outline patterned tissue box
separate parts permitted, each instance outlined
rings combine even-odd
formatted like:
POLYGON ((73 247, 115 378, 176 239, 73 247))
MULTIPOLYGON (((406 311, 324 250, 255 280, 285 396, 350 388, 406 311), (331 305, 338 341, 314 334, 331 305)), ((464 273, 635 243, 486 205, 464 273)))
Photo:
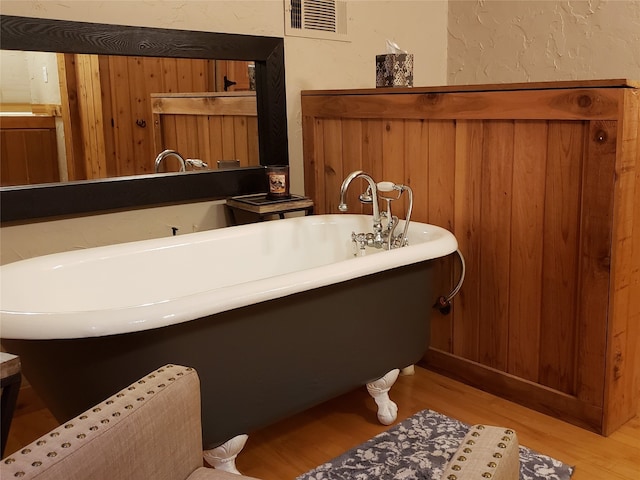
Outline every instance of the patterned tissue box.
POLYGON ((403 53, 401 54, 388 54, 376 55, 376 87, 413 87, 413 54, 403 53))

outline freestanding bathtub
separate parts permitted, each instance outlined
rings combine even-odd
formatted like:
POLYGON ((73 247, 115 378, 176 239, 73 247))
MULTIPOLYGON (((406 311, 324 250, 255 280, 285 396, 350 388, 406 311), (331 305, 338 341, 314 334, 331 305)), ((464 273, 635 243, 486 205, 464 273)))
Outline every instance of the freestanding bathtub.
POLYGON ((371 231, 370 215, 318 215, 273 221, 178 236, 61 253, 21 261, 1 267, 0 331, 4 348, 20 356, 24 374, 59 421, 68 420, 161 365, 173 363, 196 367, 201 379, 203 418, 203 440, 205 449, 378 379, 394 368, 403 368, 419 360, 428 346, 430 308, 439 292, 431 292, 430 281, 433 260, 456 251, 457 243, 452 233, 436 226, 410 222, 409 246, 389 251, 367 250, 365 256, 355 256, 350 233, 371 231))

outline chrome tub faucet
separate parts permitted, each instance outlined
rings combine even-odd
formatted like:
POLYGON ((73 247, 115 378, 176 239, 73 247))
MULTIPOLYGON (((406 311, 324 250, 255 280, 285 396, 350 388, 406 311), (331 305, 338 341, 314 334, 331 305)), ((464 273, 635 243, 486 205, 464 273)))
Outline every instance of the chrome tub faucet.
POLYGON ((371 176, 362 171, 354 171, 345 178, 342 184, 340 194, 340 203, 338 206, 339 211, 346 212, 348 207, 345 201, 345 196, 349 186, 355 178, 361 178, 367 181, 369 185, 366 191, 359 196, 361 202, 366 203, 371 203, 373 208, 373 237, 368 240, 377 248, 381 248, 383 243, 382 232, 382 224, 378 201, 377 188, 376 183, 371 176))
POLYGON ((366 191, 359 195, 359 200, 363 203, 367 204, 371 203, 373 208, 373 232, 367 233, 352 233, 352 241, 359 246, 361 255, 363 255, 367 246, 383 249, 390 249, 402 247, 408 244, 407 234, 413 203, 413 193, 409 186, 397 185, 392 182, 375 182, 369 174, 359 170, 350 173, 343 181, 340 191, 340 201, 338 208, 341 213, 349 210, 345 200, 346 193, 352 181, 357 178, 363 178, 368 184, 366 191), (405 225, 402 234, 395 236, 394 232, 399 222, 398 217, 393 215, 391 209, 391 202, 400 198, 406 190, 409 196, 409 205, 405 217, 405 225), (387 203, 386 211, 381 212, 379 206, 379 198, 384 199, 387 203), (397 192, 395 197, 380 195, 380 192, 397 192), (386 218, 386 228, 382 224, 382 218, 386 218))

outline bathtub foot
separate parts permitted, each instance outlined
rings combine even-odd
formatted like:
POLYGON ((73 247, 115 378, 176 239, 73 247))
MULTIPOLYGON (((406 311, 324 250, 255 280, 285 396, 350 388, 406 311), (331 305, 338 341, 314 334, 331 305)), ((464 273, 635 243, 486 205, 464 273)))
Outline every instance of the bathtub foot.
POLYGON ((400 375, 405 376, 411 376, 415 374, 415 365, 413 364, 401 369, 400 374, 400 375))
POLYGON ((244 447, 248 438, 247 434, 243 434, 232 438, 223 444, 213 449, 204 451, 203 456, 209 465, 217 469, 236 474, 240 474, 235 465, 235 459, 239 453, 244 447))
POLYGON ((388 425, 392 424, 397 418, 398 407, 394 402, 390 400, 388 393, 390 389, 397 379, 400 372, 400 369, 394 369, 379 379, 371 383, 367 384, 368 393, 372 396, 378 406, 377 417, 381 424, 388 425))

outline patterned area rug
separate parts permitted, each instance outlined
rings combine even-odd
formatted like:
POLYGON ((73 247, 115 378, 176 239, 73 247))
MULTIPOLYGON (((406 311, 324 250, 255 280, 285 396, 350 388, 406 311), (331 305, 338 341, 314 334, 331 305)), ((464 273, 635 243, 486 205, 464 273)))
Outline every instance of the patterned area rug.
MULTIPOLYGON (((423 410, 393 427, 330 461, 298 477, 297 480, 365 480, 384 479, 423 480, 440 480, 445 466, 470 428, 467 424, 430 410, 423 410)), ((569 480, 573 473, 573 468, 557 460, 520 446, 520 480, 569 480)))

